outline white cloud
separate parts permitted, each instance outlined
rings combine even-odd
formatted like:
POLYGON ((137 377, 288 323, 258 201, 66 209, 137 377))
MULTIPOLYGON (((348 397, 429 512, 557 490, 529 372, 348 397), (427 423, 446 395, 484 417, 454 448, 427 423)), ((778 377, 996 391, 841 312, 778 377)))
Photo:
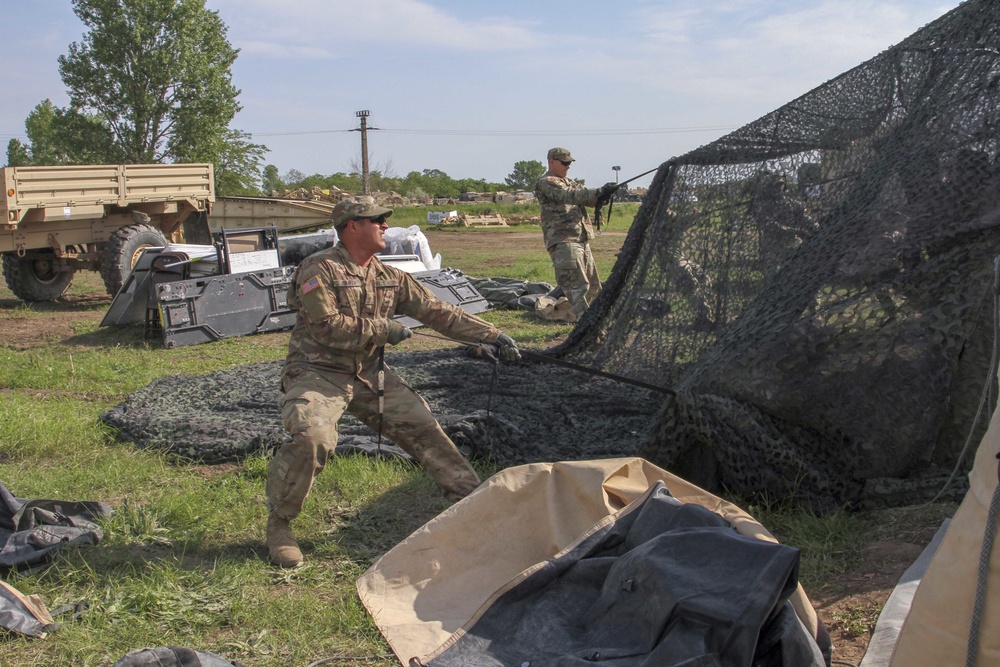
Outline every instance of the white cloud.
POLYGON ((629 13, 629 29, 615 40, 603 39, 599 50, 565 57, 558 64, 560 71, 603 72, 623 86, 629 84, 670 95, 675 104, 685 97, 694 101, 723 103, 736 107, 747 104, 759 109, 779 106, 874 56, 954 7, 939 2, 875 2, 868 0, 802 0, 795 5, 777 8, 774 2, 763 0, 740 0, 711 4, 701 0, 681 0, 671 3, 649 3, 629 13))
POLYGON ((348 55, 353 53, 415 48, 430 52, 492 52, 531 49, 545 40, 543 35, 534 31, 532 22, 509 17, 495 16, 462 20, 428 3, 417 0, 368 0, 360 1, 298 0, 292 4, 278 0, 209 0, 209 6, 224 15, 233 33, 247 37, 253 35, 253 49, 246 52, 285 57, 326 59, 329 53, 348 55), (266 23, 252 24, 243 20, 243 16, 267 16, 266 23))
POLYGON ((290 60, 318 61, 334 59, 342 56, 328 49, 304 45, 283 43, 273 41, 249 40, 239 42, 240 55, 249 56, 249 55, 290 60))

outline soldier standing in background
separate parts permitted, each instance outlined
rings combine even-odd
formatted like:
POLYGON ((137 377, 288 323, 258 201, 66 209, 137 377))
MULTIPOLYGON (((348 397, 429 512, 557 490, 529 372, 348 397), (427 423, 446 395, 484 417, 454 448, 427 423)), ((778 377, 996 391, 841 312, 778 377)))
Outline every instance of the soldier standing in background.
POLYGON ((378 430, 418 461, 450 500, 458 500, 472 492, 480 483, 479 477, 438 424, 425 401, 381 361, 384 344, 396 345, 413 334, 408 328, 393 319, 396 314, 408 315, 450 338, 473 343, 496 345, 503 361, 516 361, 521 357, 514 341, 495 327, 458 307, 440 300, 409 274, 381 262, 375 255, 385 249, 384 234, 391 211, 368 202, 345 200, 336 205, 332 214, 340 245, 310 255, 299 264, 288 290, 287 303, 297 314, 281 379, 283 393, 282 421, 292 439, 278 450, 269 465, 266 492, 268 519, 266 537, 270 560, 281 567, 296 567, 304 557, 291 533, 290 523, 301 511, 308 492, 338 442, 338 421, 346 410, 371 428, 378 430), (384 366, 384 415, 379 415, 378 376, 384 366))
POLYGON ((545 244, 553 263, 557 283, 569 301, 575 321, 579 320, 600 291, 601 285, 596 266, 589 244, 594 232, 585 206, 599 206, 610 199, 619 185, 610 182, 598 189, 588 189, 578 182, 567 178, 567 173, 574 159, 567 148, 555 147, 547 152, 548 172, 536 183, 535 194, 540 206, 540 219, 545 244))

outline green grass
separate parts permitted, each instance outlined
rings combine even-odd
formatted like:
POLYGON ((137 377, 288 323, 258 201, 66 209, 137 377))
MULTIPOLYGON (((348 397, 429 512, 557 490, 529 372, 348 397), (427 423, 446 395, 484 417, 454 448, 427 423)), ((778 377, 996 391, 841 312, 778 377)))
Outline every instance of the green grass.
MULTIPOLYGON (((541 229, 537 224, 516 225, 504 228, 492 227, 470 228, 421 224, 433 253, 444 247, 443 264, 461 269, 471 275, 482 277, 503 277, 553 283, 555 279, 550 257, 544 246, 541 229)), ((605 278, 609 275, 638 206, 632 202, 614 206, 611 222, 590 242, 600 276, 605 278)), ((539 214, 536 205, 520 205, 533 208, 533 215, 539 214)))
POLYGON ((749 512, 782 542, 796 547, 801 550, 800 580, 807 591, 816 587, 822 587, 826 582, 860 564, 862 551, 861 547, 871 539, 873 528, 865 516, 844 511, 836 511, 819 516, 807 510, 791 507, 772 509, 747 504, 743 507, 749 512))
MULTIPOLYGON (((86 299, 101 284, 94 274, 79 274, 69 295, 81 298, 70 337, 29 347, 0 347, 0 480, 17 497, 104 501, 117 510, 102 526, 106 537, 98 547, 62 549, 50 565, 9 581, 25 595, 37 595, 49 609, 84 601, 90 606, 76 621, 68 619, 44 641, 11 636, 0 642, 0 665, 105 667, 136 648, 175 645, 213 652, 254 667, 286 667, 336 657, 327 664, 397 665, 356 595, 353 582, 382 554, 447 506, 425 474, 408 463, 349 456, 333 458, 318 479, 295 529, 309 557, 306 564, 293 572, 278 571, 264 561, 264 489, 267 461, 259 456, 235 465, 207 466, 168 460, 163 454, 118 442, 98 416, 156 378, 177 374, 201 374, 284 357, 288 333, 244 337, 169 350, 143 338, 142 326, 99 328, 93 313, 107 308, 108 301, 86 299)), ((447 247, 446 263, 471 275, 553 281, 551 266, 537 226, 521 225, 507 229, 427 230, 432 250, 447 247)), ((815 586, 856 563, 857 546, 870 532, 863 519, 840 512, 819 518, 802 511, 764 509, 758 517, 782 539, 803 549, 803 578, 815 586)), ((525 346, 546 347, 562 339, 572 328, 567 324, 541 323, 523 311, 496 310, 483 314, 525 346)), ((636 205, 618 206, 609 232, 593 242, 602 275, 607 276, 636 205)), ((18 304, 1 288, 0 322, 65 315, 66 306, 18 304)), ((477 460, 474 464, 484 478, 497 471, 477 460)), ((397 210, 397 224, 418 212, 397 210)))

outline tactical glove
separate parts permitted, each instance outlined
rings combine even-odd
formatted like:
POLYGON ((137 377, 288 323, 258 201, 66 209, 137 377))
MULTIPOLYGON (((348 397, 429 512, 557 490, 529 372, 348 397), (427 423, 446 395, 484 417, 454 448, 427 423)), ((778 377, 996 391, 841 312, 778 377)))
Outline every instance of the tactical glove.
POLYGON ((499 350, 499 354, 501 359, 506 362, 515 362, 521 360, 521 355, 514 340, 506 334, 501 333, 497 339, 497 343, 499 350))
POLYGON ((390 320, 387 336, 387 344, 395 345, 412 336, 412 330, 394 320, 390 320))
POLYGON ((486 343, 481 343, 475 346, 467 348, 469 355, 476 358, 481 359, 495 363, 499 363, 498 352, 498 346, 486 343))
POLYGON ((598 196, 597 197, 598 201, 609 201, 619 187, 617 183, 609 182, 597 189, 598 196))

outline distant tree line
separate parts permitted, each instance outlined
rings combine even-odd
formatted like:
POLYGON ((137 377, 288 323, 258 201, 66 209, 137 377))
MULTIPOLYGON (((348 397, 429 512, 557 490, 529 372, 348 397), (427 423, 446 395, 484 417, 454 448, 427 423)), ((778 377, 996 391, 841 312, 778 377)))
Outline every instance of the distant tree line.
MULTIPOLYGON (((431 198, 458 198, 463 192, 490 192, 520 190, 533 190, 535 183, 545 171, 540 162, 533 161, 537 168, 532 169, 529 162, 516 162, 514 172, 505 179, 504 183, 489 182, 484 179, 454 179, 440 169, 427 169, 409 172, 405 177, 393 176, 391 165, 369 171, 369 183, 372 191, 392 191, 414 199, 431 198)), ((316 174, 307 176, 294 168, 281 176, 276 165, 270 164, 263 168, 262 188, 265 195, 303 188, 311 192, 314 188, 327 189, 332 187, 351 192, 363 191, 362 176, 356 169, 352 173, 316 174)))

